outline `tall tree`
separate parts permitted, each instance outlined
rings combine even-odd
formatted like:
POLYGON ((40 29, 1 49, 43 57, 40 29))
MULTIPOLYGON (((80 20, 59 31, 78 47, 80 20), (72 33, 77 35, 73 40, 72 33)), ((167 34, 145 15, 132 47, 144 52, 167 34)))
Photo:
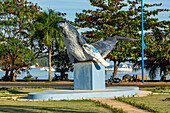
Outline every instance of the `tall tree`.
POLYGON ((25 67, 27 63, 27 62, 34 57, 34 55, 32 51, 28 48, 24 46, 22 41, 14 37, 10 39, 6 39, 6 41, 1 43, 0 46, 1 50, 0 48, 1 58, 4 59, 1 63, 2 63, 3 67, 6 71, 6 75, 4 76, 4 80, 10 80, 15 81, 15 79, 16 75, 20 68, 18 68, 19 65, 20 67, 22 63, 25 67), (9 69, 11 72, 9 77, 8 75, 9 69), (16 71, 13 70, 15 69, 16 71))
POLYGON ((32 33, 34 34, 31 36, 33 41, 38 41, 39 47, 42 47, 39 49, 46 49, 48 50, 48 54, 49 70, 49 81, 51 81, 52 80, 51 75, 51 58, 52 46, 56 46, 57 49, 59 49, 63 47, 63 41, 62 36, 57 26, 57 23, 62 20, 64 19, 60 16, 58 15, 66 15, 63 13, 53 11, 55 10, 50 9, 49 8, 47 13, 46 11, 40 14, 35 20, 34 25, 32 29, 33 29, 32 33))
MULTIPOLYGON (((5 53, 10 56, 7 56, 3 57, 5 59, 2 59, 3 64, 7 64, 8 65, 3 65, 6 71, 6 74, 7 76, 10 71, 11 79, 13 81, 15 81, 15 74, 13 73, 17 73, 23 66, 27 66, 29 64, 37 57, 38 53, 35 53, 32 58, 28 57, 26 59, 23 57, 19 57, 26 61, 16 65, 15 64, 15 56, 19 56, 24 53, 23 49, 29 48, 30 47, 29 42, 30 42, 28 34, 30 32, 30 28, 35 17, 39 14, 39 10, 41 10, 41 8, 36 4, 34 5, 33 3, 23 0, 1 0, 0 3, 0 19, 1 17, 0 24, 0 43, 8 48, 1 48, 0 47, 1 51, 0 55, 3 55, 5 53), (19 47, 20 45, 24 46, 24 48, 20 48, 22 49, 20 51, 18 47, 18 51, 14 49, 16 48, 19 46, 15 46, 13 49, 12 45, 13 47, 17 41, 21 42, 18 40, 21 40, 22 44, 20 43, 19 47), (7 52, 6 50, 7 49, 9 50, 7 54, 7 52), (12 47, 7 47, 7 46, 7 45, 10 46, 12 47), (13 53, 13 54, 10 53, 14 52, 13 53), (8 59, 11 58, 13 59, 8 59)), ((1 59, 2 57, 3 56, 0 56, 1 59)))
MULTIPOLYGON (((145 38, 145 44, 146 46, 144 50, 145 52, 145 57, 148 59, 145 59, 145 67, 149 72, 149 76, 151 79, 155 79, 157 75, 164 76, 166 79, 166 74, 167 76, 169 72, 170 73, 170 42, 169 43, 170 38, 168 34, 166 33, 170 33, 170 31, 167 31, 168 29, 165 30, 166 32, 165 33, 163 29, 161 30, 156 28, 154 31, 148 34, 147 38, 145 38), (158 74, 158 69, 161 72, 159 73, 158 74), (155 32, 157 32, 156 34, 155 36, 155 32)), ((141 61, 139 61, 135 64, 140 65, 141 63, 141 61)), ((170 25, 170 22, 169 23, 170 25)))
POLYGON ((56 69, 57 72, 60 72, 60 77, 61 75, 60 80, 64 80, 63 79, 65 76, 65 72, 72 71, 73 71, 73 65, 70 63, 69 58, 67 54, 67 52, 65 49, 63 50, 58 51, 58 54, 57 54, 52 57, 52 61, 54 65, 56 65, 57 68, 56 69))
MULTIPOLYGON (((137 38, 138 40, 141 36, 140 32, 141 30, 141 11, 140 0, 127 0, 127 3, 123 0, 90 0, 91 4, 91 5, 96 7, 96 10, 85 10, 84 9, 82 13, 76 13, 75 25, 82 28, 88 27, 89 28, 93 28, 93 30, 92 31, 88 31, 83 33, 87 38, 85 39, 91 42, 96 41, 103 37, 104 39, 115 35, 132 38, 137 38)), ((117 77, 116 76, 118 67, 121 62, 130 61, 137 61, 138 59, 141 55, 141 42, 123 41, 117 43, 117 44, 113 49, 108 55, 107 58, 114 62, 114 69, 113 78, 117 77)), ((158 20, 159 19, 151 17, 158 14, 158 12, 167 11, 169 11, 169 9, 165 9, 147 10, 151 7, 156 6, 160 6, 163 4, 161 3, 159 4, 144 4, 144 30, 150 30, 153 28, 157 27, 161 27, 161 22, 158 22, 158 20)), ((166 27, 168 26, 163 26, 166 27)))

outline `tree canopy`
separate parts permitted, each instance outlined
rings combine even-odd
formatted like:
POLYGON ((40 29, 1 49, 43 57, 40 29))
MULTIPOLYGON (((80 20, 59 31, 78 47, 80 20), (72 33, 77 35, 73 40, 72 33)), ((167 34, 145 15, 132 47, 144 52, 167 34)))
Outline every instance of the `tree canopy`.
POLYGON ((52 64, 53 64, 57 67, 56 70, 56 71, 61 73, 60 75, 60 77, 61 75, 60 80, 64 80, 63 79, 65 76, 66 75, 65 72, 72 71, 73 71, 73 65, 71 63, 67 54, 67 50, 65 49, 58 51, 58 53, 52 57, 52 64))
POLYGON ((10 80, 15 81, 15 77, 17 72, 24 66, 26 66, 32 62, 36 57, 39 54, 35 53, 33 54, 35 55, 30 54, 32 50, 31 49, 29 37, 30 27, 31 29, 32 22, 36 16, 40 14, 40 12, 38 12, 42 9, 36 4, 34 5, 33 3, 23 0, 2 0, 4 1, 0 1, 0 19, 1 17, 0 24, 0 36, 1 50, 0 57, 2 61, 0 63, 7 64, 2 67, 5 68, 6 72, 6 76, 8 76, 8 72, 10 71, 10 80), (23 61, 21 63, 21 60, 25 60, 23 61), (4 54, 6 55, 8 56, 4 56, 4 54))
POLYGON ((38 16, 37 17, 33 23, 32 32, 31 32, 32 34, 31 39, 33 43, 31 44, 35 46, 34 47, 38 44, 40 48, 39 48, 41 51, 46 50, 48 50, 49 73, 49 81, 51 81, 52 80, 51 75, 51 53, 54 46, 56 51, 63 47, 64 45, 63 41, 62 36, 59 29, 58 30, 57 23, 62 20, 64 19, 60 16, 58 15, 62 15, 64 16, 65 14, 58 12, 53 11, 55 10, 49 9, 48 10, 48 11, 43 12, 38 16))
MULTIPOLYGON (((141 37, 141 11, 140 0, 127 0, 127 3, 123 0, 90 0, 91 5, 96 7, 96 10, 84 10, 80 13, 76 13, 75 25, 82 28, 94 28, 90 31, 84 32, 83 34, 87 37, 86 40, 90 43, 101 39, 102 38, 106 38, 111 37, 116 35, 125 37, 134 38, 140 39, 141 37)), ((114 79, 116 76, 117 70, 120 63, 126 61, 137 61, 140 56, 141 58, 141 42, 123 41, 117 43, 117 44, 113 49, 108 55, 107 58, 108 58, 112 61, 114 61, 114 79)), ((144 30, 146 31, 155 30, 155 28, 163 29, 162 30, 162 32, 166 32, 170 30, 168 28, 169 22, 170 21, 158 21, 158 18, 153 17, 161 12, 165 11, 169 11, 169 9, 161 9, 149 10, 150 7, 162 6, 162 3, 158 3, 156 4, 144 4, 144 8, 143 12, 144 16, 143 20, 144 24, 144 30)), ((153 39, 151 38, 153 37, 148 38, 148 36, 145 40, 145 41, 153 39)), ((145 55, 146 57, 146 52, 145 55)))

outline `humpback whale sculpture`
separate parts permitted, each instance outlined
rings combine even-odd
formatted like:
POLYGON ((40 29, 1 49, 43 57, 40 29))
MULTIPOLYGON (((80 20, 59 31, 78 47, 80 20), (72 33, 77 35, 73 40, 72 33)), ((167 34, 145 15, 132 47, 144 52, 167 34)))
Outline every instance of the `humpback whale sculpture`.
POLYGON ((58 27, 60 30, 63 36, 64 43, 67 49, 67 51, 69 58, 72 64, 74 61, 74 57, 79 61, 83 61, 92 60, 96 59, 97 60, 104 66, 106 67, 110 65, 109 63, 104 60, 104 57, 106 57, 108 53, 112 50, 116 43, 120 40, 129 40, 138 41, 138 39, 126 38, 117 36, 111 37, 104 41, 105 40, 101 40, 91 44, 89 44, 83 39, 79 33, 76 28, 67 21, 65 20, 63 20, 58 23, 58 27))

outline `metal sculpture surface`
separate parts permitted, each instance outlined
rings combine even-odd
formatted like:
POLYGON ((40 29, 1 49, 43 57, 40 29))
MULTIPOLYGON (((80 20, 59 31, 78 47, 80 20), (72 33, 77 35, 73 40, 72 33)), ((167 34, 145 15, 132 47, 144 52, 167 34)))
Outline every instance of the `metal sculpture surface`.
POLYGON ((99 61, 102 65, 106 67, 110 65, 109 63, 104 60, 104 59, 107 55, 113 48, 118 41, 121 40, 129 40, 138 41, 138 39, 126 38, 117 36, 111 37, 106 40, 100 40, 94 43, 90 44, 89 44, 83 39, 79 33, 76 28, 67 21, 65 20, 63 20, 58 23, 58 26, 63 36, 64 43, 67 49, 67 51, 69 58, 72 64, 74 61, 74 57, 79 61, 84 61, 93 60, 95 59, 99 61))

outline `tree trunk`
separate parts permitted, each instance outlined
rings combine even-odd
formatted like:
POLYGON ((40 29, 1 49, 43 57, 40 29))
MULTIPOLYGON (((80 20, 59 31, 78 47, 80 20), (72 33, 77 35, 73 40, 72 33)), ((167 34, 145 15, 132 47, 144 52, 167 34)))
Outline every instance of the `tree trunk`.
POLYGON ((17 74, 13 75, 12 80, 12 82, 16 81, 15 76, 17 74))
POLYGON ((169 70, 164 72, 166 73, 164 74, 165 78, 166 78, 166 77, 170 72, 169 70))
POLYGON ((20 67, 14 72, 12 80, 13 82, 13 78, 15 82, 15 79, 17 72, 22 68, 20 67))
POLYGON ((8 77, 9 71, 10 70, 6 70, 5 75, 3 78, 4 81, 8 81, 9 79, 9 75, 8 77))
POLYGON ((64 76, 64 72, 62 70, 61 73, 61 79, 59 80, 63 80, 64 76))
POLYGON ((15 77, 13 77, 14 73, 13 74, 13 70, 13 69, 9 71, 11 71, 10 74, 10 79, 9 77, 10 81, 15 81, 15 77))
POLYGON ((51 46, 48 46, 48 50, 49 58, 48 60, 49 64, 49 81, 52 81, 51 74, 51 46))
POLYGON ((12 56, 11 59, 12 60, 11 63, 12 61, 10 71, 11 71, 10 76, 10 81, 15 81, 14 72, 13 73, 14 69, 14 66, 15 62, 14 64, 15 60, 12 56))
POLYGON ((116 78, 117 72, 120 62, 118 60, 118 64, 117 65, 115 60, 114 62, 114 71, 112 79, 116 78))
POLYGON ((7 77, 9 73, 9 70, 6 70, 5 76, 7 77))

